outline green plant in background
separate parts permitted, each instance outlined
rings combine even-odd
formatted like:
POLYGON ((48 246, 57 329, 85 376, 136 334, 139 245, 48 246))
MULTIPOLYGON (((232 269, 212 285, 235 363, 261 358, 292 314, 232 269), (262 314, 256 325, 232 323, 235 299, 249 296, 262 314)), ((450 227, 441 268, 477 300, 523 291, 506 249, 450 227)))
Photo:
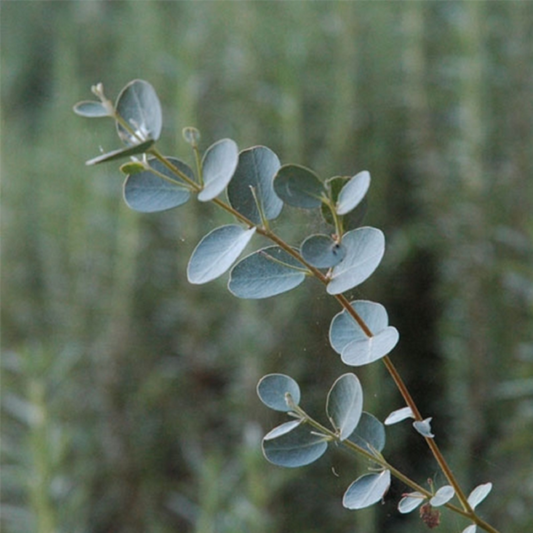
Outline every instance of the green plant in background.
POLYGON ((362 509, 380 501, 388 491, 393 475, 414 491, 403 496, 398 505, 400 513, 409 513, 421 505, 420 516, 429 527, 438 526, 440 519, 439 507, 444 506, 470 521, 462 533, 474 533, 478 528, 493 533, 497 531, 476 513, 475 508, 491 492, 491 483, 480 484, 467 495, 460 486, 435 441, 429 418, 424 418, 388 355, 398 342, 399 332, 388 324, 388 315, 383 305, 365 300, 350 301, 345 293, 367 280, 378 266, 385 252, 385 238, 380 230, 360 225, 365 208, 364 198, 370 185, 370 175, 365 170, 352 177, 337 176, 323 181, 309 168, 292 164, 282 165, 274 152, 262 145, 239 151, 235 142, 227 138, 216 142, 201 155, 198 144, 200 136, 195 128, 186 128, 183 133, 194 154, 194 169, 175 157, 166 157, 154 146, 162 131, 162 110, 154 88, 143 80, 134 80, 123 89, 114 105, 105 95, 101 84, 92 88, 99 101, 82 101, 74 107, 75 112, 86 117, 110 117, 115 121, 118 135, 126 146, 88 160, 90 165, 131 157, 121 168, 126 177, 124 188, 124 200, 134 210, 146 213, 164 211, 185 204, 194 193, 200 202, 212 202, 234 217, 236 223, 215 228, 202 239, 193 252, 187 270, 188 281, 200 285, 217 278, 230 269, 229 291, 239 298, 258 299, 270 297, 296 288, 308 277, 315 277, 343 309, 332 320, 329 333, 330 344, 347 366, 358 367, 382 360, 407 405, 394 411, 384 421, 386 426, 412 417, 414 429, 425 439, 448 483, 436 489, 431 481, 426 489, 389 463, 382 453, 385 443, 385 425, 363 409, 363 389, 355 374, 347 373, 337 379, 327 394, 326 411, 328 427, 301 408, 299 384, 285 374, 270 374, 259 380, 258 394, 263 403, 274 410, 287 413, 292 419, 269 432, 263 439, 263 453, 270 462, 284 467, 298 467, 317 461, 332 443, 362 457, 370 464, 370 472, 356 479, 345 492, 342 504, 349 509, 362 509), (270 223, 280 215, 284 204, 301 209, 319 210, 329 231, 307 236, 297 248, 277 234, 270 223), (235 263, 254 236, 260 236, 271 242, 235 263), (226 190, 227 202, 219 197, 226 190))
MULTIPOLYGON (((83 508, 88 494, 82 489, 75 500, 65 498, 74 485, 73 475, 65 466, 77 437, 76 430, 58 416, 58 406, 67 401, 72 391, 67 382, 78 359, 73 353, 51 354, 44 346, 34 346, 18 353, 13 352, 5 354, 2 361, 2 371, 9 381, 18 383, 20 392, 10 391, 3 400, 4 408, 17 423, 17 431, 2 437, 2 452, 12 462, 2 467, 2 484, 16 493, 26 493, 28 507, 13 504, 2 506, 2 515, 7 522, 18 523, 21 531, 32 531, 38 533, 54 533, 61 530, 63 526, 72 531, 80 531, 85 519, 83 508)), ((82 476, 78 473, 78 483, 82 476)))

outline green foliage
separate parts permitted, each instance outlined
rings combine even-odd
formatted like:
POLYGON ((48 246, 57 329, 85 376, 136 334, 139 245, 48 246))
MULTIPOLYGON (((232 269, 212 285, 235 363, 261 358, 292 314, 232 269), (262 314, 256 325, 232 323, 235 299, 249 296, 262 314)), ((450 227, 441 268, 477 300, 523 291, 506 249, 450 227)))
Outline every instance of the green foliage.
POLYGON ((168 158, 167 162, 182 174, 178 175, 158 160, 151 158, 144 165, 145 171, 138 172, 136 167, 134 173, 128 175, 124 183, 124 199, 129 207, 140 212, 149 213, 167 210, 180 206, 187 202, 190 196, 190 188, 180 175, 184 175, 190 180, 194 180, 194 174, 188 165, 176 158, 168 158))
POLYGON ((327 437, 323 435, 313 433, 299 421, 291 421, 277 427, 265 435, 263 442, 263 452, 267 460, 276 465, 286 467, 294 468, 307 465, 319 459, 327 450, 327 437))
POLYGON ((278 411, 287 412, 291 411, 293 405, 298 405, 300 401, 300 389, 296 381, 288 376, 281 374, 270 374, 261 378, 257 387, 257 393, 263 403, 270 408, 278 411), (291 398, 287 397, 288 394, 291 398))
POLYGON ((199 284, 214 280, 226 272, 232 265, 247 245, 255 233, 255 228, 245 229, 237 225, 227 225, 215 229, 203 238, 197 246, 194 251, 189 262, 187 273, 189 282, 199 284))
POLYGON ((364 411, 361 414, 360 420, 355 429, 349 436, 350 441, 372 454, 376 454, 376 452, 381 452, 385 446, 386 438, 384 425, 374 416, 364 411))
POLYGON ((429 503, 434 507, 442 506, 450 500, 455 495, 455 491, 452 486, 446 485, 439 488, 431 499, 429 503))
POLYGON ((390 471, 386 470, 378 474, 366 474, 360 477, 350 485, 345 494, 343 500, 343 505, 349 509, 362 509, 376 503, 381 500, 390 487, 391 479, 390 471))
POLYGON ((225 190, 231 179, 237 167, 239 159, 238 147, 235 142, 229 139, 224 139, 214 144, 206 150, 202 162, 202 168, 203 188, 198 195, 199 201, 208 201, 212 200, 225 190))
MULTIPOLYGON (((134 80, 124 87, 117 99, 115 106, 115 112, 117 131, 120 138, 128 145, 135 145, 148 139, 157 141, 161 135, 163 117, 160 102, 152 86, 148 83, 142 80, 134 80)), ((104 98, 103 103, 107 102, 104 98)))
MULTIPOLYGON (((304 162, 323 179, 338 171, 345 182, 355 169, 370 168, 373 182, 366 199, 341 221, 345 232, 363 225, 349 220, 369 206, 364 223, 384 229, 388 249, 378 273, 353 292, 349 299, 382 301, 403 338, 392 354, 417 401, 432 415, 438 439, 465 488, 492 479, 495 493, 479 511, 504 530, 532 530, 530 477, 532 340, 531 269, 531 123, 527 101, 532 77, 529 23, 533 5, 527 2, 482 2, 475 3, 373 2, 5 2, 2 6, 2 360, 8 362, 10 353, 36 354, 44 340, 48 358, 76 356, 81 362, 54 391, 72 388, 77 392, 50 405, 48 422, 69 432, 79 428, 72 453, 63 456, 61 470, 74 484, 54 499, 56 509, 70 509, 55 522, 63 530, 134 532, 185 532, 348 531, 411 533, 428 530, 415 512, 399 520, 392 503, 410 489, 395 479, 384 503, 360 512, 344 513, 336 497, 350 482, 354 466, 346 454, 332 452, 304 472, 272 467, 260 454, 261 426, 269 429, 276 414, 260 408, 252 392, 260 375, 280 370, 297 377, 305 392, 305 407, 321 415, 323 387, 345 371, 340 358, 328 349, 324 333, 337 304, 318 294, 315 280, 271 301, 235 301, 220 282, 192 288, 182 274, 195 244, 213 228, 232 222, 211 207, 190 200, 182 209, 142 218, 119 203, 120 185, 113 164, 82 168, 80 161, 118 147, 110 121, 76 120, 67 108, 104 74, 108 92, 116 95, 128 79, 143 74, 155 84, 164 106, 165 128, 157 146, 196 168, 197 160, 177 138, 181 127, 194 123, 202 132, 201 152, 217 139, 229 135, 243 145, 266 144, 284 161, 304 162)), ((27 433, 5 409, 8 393, 26 397, 20 382, 2 374, 2 486, 1 531, 30 531, 22 516, 37 515, 21 481, 17 489, 5 479, 24 460, 26 447, 7 460, 7 436, 27 433)), ((407 423, 388 429, 387 454, 418 479, 436 470, 418 435, 407 423)), ((379 364, 354 369, 366 390, 365 408, 383 420, 388 412, 403 405, 379 364)), ((313 211, 286 208, 272 226, 297 246, 312 231, 331 236, 313 211)), ((460 531, 454 520, 444 519, 437 530, 448 533, 460 531)), ((54 372, 42 372, 41 381, 49 384, 54 372)))
POLYGON ((278 171, 275 177, 274 184, 274 190, 279 198, 289 205, 300 208, 309 209, 314 209, 321 205, 324 192, 324 187, 318 177, 313 171, 301 166, 300 165, 283 165, 278 171))
POLYGON ((335 208, 337 215, 346 215, 358 206, 365 196, 370 185, 370 174, 366 171, 364 171, 359 173, 352 178, 341 188, 337 199, 335 208))
POLYGON ((342 240, 342 244, 346 251, 345 256, 341 262, 332 269, 331 276, 331 280, 327 287, 327 292, 332 295, 343 293, 363 283, 375 270, 381 261, 385 248, 385 240, 382 232, 374 228, 365 227, 350 231, 343 236, 342 240))
POLYGON ((470 493, 468 497, 468 501, 472 508, 474 508, 486 498, 492 489, 492 483, 489 482, 478 486, 470 493))
POLYGON ((234 209, 254 224, 261 224, 268 220, 275 219, 280 214, 283 204, 274 192, 273 185, 273 179, 280 166, 279 158, 267 147, 259 146, 245 150, 240 153, 237 167, 227 190, 229 202, 234 209))
POLYGON ((326 405, 326 412, 338 436, 340 441, 342 441, 351 436, 358 424, 361 417, 363 404, 363 394, 361 385, 357 377, 353 374, 345 374, 336 380, 329 392, 326 405))
POLYGON ((87 161, 86 164, 90 166, 102 163, 116 160, 121 159, 135 155, 144 153, 154 144, 154 140, 150 139, 133 145, 127 148, 118 149, 101 155, 87 161))
MULTIPOLYGON (((203 238, 194 251, 187 270, 189 281, 199 284, 214 280, 230 268, 255 235, 261 235, 275 244, 254 252, 232 267, 228 289, 238 297, 250 299, 266 298, 294 289, 308 277, 317 278, 344 309, 334 317, 330 329, 331 344, 346 365, 363 366, 384 358, 386 367, 409 408, 409 413, 398 411, 388 418, 389 423, 398 421, 407 414, 415 417, 414 429, 424 437, 449 484, 432 495, 386 461, 381 453, 384 443, 384 426, 371 415, 365 416, 366 426, 351 439, 363 415, 363 391, 359 379, 353 374, 345 374, 335 380, 327 396, 325 411, 334 430, 328 429, 308 415, 300 406, 300 387, 293 378, 280 374, 270 374, 260 380, 257 389, 260 398, 269 408, 286 413, 296 419, 278 426, 264 436, 262 447, 266 459, 275 465, 294 468, 312 464, 326 452, 329 442, 334 441, 378 465, 379 473, 370 473, 359 477, 347 488, 342 503, 347 509, 363 509, 381 500, 390 487, 392 474, 430 500, 423 507, 422 520, 431 527, 440 521, 440 514, 432 508, 444 505, 490 533, 497 533, 495 529, 476 514, 474 508, 491 491, 490 483, 477 488, 467 498, 434 441, 429 418, 424 419, 388 355, 398 342, 398 331, 388 324, 388 316, 383 306, 370 302, 350 302, 343 293, 366 281, 376 269, 384 255, 385 241, 383 233, 375 228, 363 227, 345 232, 337 217, 348 214, 363 200, 370 183, 370 174, 365 171, 342 183, 335 202, 324 194, 318 177, 306 168, 294 165, 281 166, 278 158, 269 148, 258 146, 241 151, 237 156, 235 143, 225 139, 208 149, 195 173, 179 160, 164 156, 152 145, 146 146, 143 155, 145 170, 128 175, 124 187, 126 200, 133 209, 146 212, 160 211, 180 206, 188 200, 190 193, 204 193, 203 201, 212 200, 239 223, 217 227, 203 238), (285 201, 294 207, 307 209, 320 208, 323 201, 330 208, 336 240, 346 253, 335 258, 329 242, 325 247, 322 239, 314 234, 306 240, 305 255, 270 229, 269 221, 278 217, 285 201), (229 203, 216 198, 226 186, 229 203), (456 495, 461 507, 448 503, 456 495), (187 187, 182 195, 179 182, 180 177, 187 187)), ((154 90, 146 81, 134 80, 123 89, 111 114, 116 121, 118 134, 127 144, 139 147, 150 137, 157 138, 162 128, 161 107, 154 90)), ((197 132, 191 128, 185 130, 185 137, 198 157, 197 132)), ((414 508, 411 496, 400 501, 399 508, 402 514, 414 508)), ((94 91, 106 107, 108 102, 100 83, 94 91)))
POLYGON ((231 271, 228 286, 231 293, 240 298, 255 299, 266 298, 292 290, 298 286, 305 280, 306 272, 294 257, 278 246, 271 246, 252 253, 236 264, 231 271))
POLYGON ((340 354, 343 362, 351 366, 361 366, 376 361, 389 353, 397 343, 399 339, 398 331, 394 327, 388 326, 388 318, 386 310, 381 304, 365 301, 351 302, 350 306, 374 335, 368 336, 366 331, 361 327, 361 323, 354 320, 352 316, 345 310, 336 315, 331 323, 329 335, 331 345, 335 351, 340 354))
MULTIPOLYGON (((329 333, 329 340, 332 347, 336 352, 342 355, 343 351, 353 342, 360 340, 364 340, 367 336, 359 323, 353 320, 347 310, 343 310, 335 316, 331 322, 329 333)), ((385 329, 388 325, 388 315, 383 305, 374 302, 358 300, 350 303, 351 307, 357 313, 372 332, 379 332, 385 329)))
POLYGON ((341 262, 345 257, 346 251, 345 247, 326 235, 311 235, 304 240, 301 245, 301 253, 303 258, 310 264, 318 268, 330 268, 335 266, 341 262))

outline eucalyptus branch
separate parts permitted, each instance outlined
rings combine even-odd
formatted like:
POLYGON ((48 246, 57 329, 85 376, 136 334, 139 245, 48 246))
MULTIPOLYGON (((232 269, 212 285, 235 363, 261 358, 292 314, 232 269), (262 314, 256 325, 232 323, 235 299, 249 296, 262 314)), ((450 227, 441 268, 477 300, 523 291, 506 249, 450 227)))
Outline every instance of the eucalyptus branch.
MULTIPOLYGON (((465 495, 433 438, 424 437, 430 449, 447 480, 454 489, 463 509, 457 507, 449 503, 445 504, 446 507, 455 512, 473 520, 481 527, 492 533, 498 532, 486 524, 478 517, 469 504, 465 495)), ((230 206, 225 201, 218 200, 213 202, 249 227, 255 227, 257 232, 273 242, 300 262, 313 276, 326 285, 329 280, 321 271, 305 261, 301 254, 280 237, 269 229, 262 226, 257 226, 230 206)), ((340 444, 358 453, 390 470, 393 475, 412 488, 428 497, 432 494, 403 474, 383 459, 381 460, 349 441, 344 441, 340 444)), ((395 366, 387 355, 382 361, 406 403, 412 410, 415 419, 422 422, 423 418, 415 402, 395 366)), ((335 298, 344 310, 350 314, 369 338, 374 336, 366 323, 354 309, 344 295, 336 295, 335 298)), ((150 152, 168 168, 178 176, 194 185, 197 191, 201 188, 192 182, 153 147, 150 152)), ((305 419, 314 427, 340 442, 335 434, 305 414, 305 419)), ((258 202, 257 198, 254 194, 254 199, 258 202)), ((277 261, 274 257, 270 259, 277 261)))
POLYGON ((196 173, 182 161, 164 156, 153 144, 159 137, 162 127, 162 111, 155 92, 147 82, 136 79, 123 89, 114 105, 105 97, 101 83, 93 87, 94 94, 100 98, 100 102, 82 102, 73 108, 78 114, 90 117, 109 116, 117 122, 119 135, 129 146, 90 160, 90 165, 142 153, 150 155, 155 159, 121 166, 127 176, 123 191, 129 206, 141 212, 154 212, 177 207, 188 200, 191 192, 198 193, 199 200, 213 203, 231 215, 240 223, 217 228, 203 238, 194 251, 188 266, 187 275, 190 283, 205 283, 217 278, 231 268, 229 290, 240 298, 265 298, 294 288, 308 276, 313 276, 324 285, 328 294, 336 299, 342 310, 333 320, 332 327, 341 328, 343 333, 331 338, 331 344, 348 366, 359 366, 381 359, 415 420, 415 428, 421 433, 449 484, 442 488, 446 494, 443 500, 435 500, 436 496, 388 463, 380 452, 384 444, 385 432, 383 424, 369 414, 362 411, 363 394, 359 379, 353 374, 345 374, 336 380, 329 392, 326 409, 334 430, 329 429, 312 418, 299 407, 299 386, 292 378, 279 374, 264 376, 258 386, 258 395, 268 407, 296 416, 302 424, 291 422, 274 429, 263 440, 265 456, 272 462, 285 466, 301 466, 315 460, 325 452, 328 442, 334 442, 380 466, 381 474, 368 474, 356 480, 347 490, 343 502, 347 508, 355 509, 375 503, 387 492, 391 474, 416 491, 431 510, 431 500, 468 519, 489 533, 499 533, 478 516, 473 508, 490 492, 491 484, 479 485, 467 498, 429 430, 424 429, 425 422, 417 405, 388 354, 398 342, 398 332, 388 324, 388 316, 381 305, 370 302, 350 302, 344 294, 368 278, 378 266, 385 249, 383 233, 374 228, 353 228, 355 222, 345 217, 361 202, 370 184, 370 174, 364 170, 351 178, 335 177, 323 183, 313 171, 297 165, 281 165, 276 155, 266 147, 255 147, 239 152, 233 140, 225 139, 209 147, 201 159, 198 147, 199 132, 193 128, 185 128, 184 137, 193 148, 196 173), (323 216, 334 228, 334 235, 311 235, 296 249, 271 229, 269 221, 278 216, 284 203, 303 209, 324 208, 323 216), (254 234, 263 235, 275 245, 255 252, 234 264, 254 234), (347 438, 359 431, 367 431, 368 450, 347 438), (375 484, 364 501, 358 500, 358 493, 368 480, 369 476, 375 484), (462 508, 448 502, 455 494, 462 508), (315 431, 302 431, 301 424, 310 425, 315 431), (218 197, 227 188, 228 202, 218 197), (350 326, 341 320, 343 316, 351 317, 350 326), (364 416, 367 426, 357 429, 364 416), (166 175, 161 169, 166 169, 179 180, 166 175), (350 334, 356 340, 345 342, 350 334))
MULTIPOLYGON (((453 487, 464 509, 470 517, 475 514, 468 503, 467 499, 440 450, 433 438, 424 437, 430 449, 447 480, 453 487)), ((270 230, 266 230, 258 227, 256 231, 271 240, 300 262, 320 281, 326 285, 328 281, 327 277, 319 270, 308 263, 303 258, 298 252, 281 238, 270 230)), ((411 409, 416 420, 422 421, 423 418, 415 402, 395 366, 387 355, 383 359, 385 366, 406 403, 411 409)), ((359 325, 368 337, 372 337, 373 335, 368 326, 350 304, 345 295, 336 295, 335 297, 339 303, 354 319, 359 325)), ((224 202, 219 202, 217 205, 242 220, 242 216, 228 209, 229 206, 224 202)))
MULTIPOLYGON (((481 527, 492 533, 498 532, 478 517, 469 504, 466 497, 438 446, 433 438, 424 437, 432 453, 449 483, 454 489, 463 509, 448 503, 446 507, 474 521, 481 527)), ((300 262, 311 274, 326 286, 329 280, 321 271, 305 261, 301 254, 280 237, 269 229, 263 227, 255 226, 257 232, 269 239, 300 262)), ((422 421, 423 419, 417 405, 395 366, 389 357, 385 356, 382 361, 406 403, 412 410, 415 420, 422 421)), ((353 308, 347 298, 343 295, 336 295, 335 297, 343 309, 351 315, 368 337, 374 336, 366 323, 353 308)), ((381 465, 390 470, 399 479, 415 490, 420 492, 430 497, 430 493, 401 473, 384 460, 381 465)), ((253 224, 223 201, 216 201, 217 205, 249 226, 253 224)), ((343 443, 343 445, 356 451, 379 463, 375 457, 348 441, 343 443)), ((313 421, 312 425, 321 431, 326 428, 313 421)), ((310 423, 312 419, 306 416, 310 423)), ((328 430, 329 435, 335 435, 328 430)))
MULTIPOLYGON (((328 437, 328 439, 345 448, 350 452, 360 456, 371 463, 378 464, 384 469, 390 470, 395 477, 414 490, 421 493, 428 499, 432 498, 433 494, 394 467, 378 452, 373 454, 348 439, 340 439, 338 434, 325 426, 312 417, 298 405, 292 405, 291 408, 298 417, 302 419, 303 423, 307 423, 320 433, 328 437)), ((472 515, 460 508, 448 502, 444 506, 456 513, 468 518, 472 518, 472 515)))
MULTIPOLYGON (((424 437, 430 449, 447 480, 454 489, 463 509, 457 507, 449 503, 445 504, 446 507, 455 512, 473 520, 480 526, 493 533, 498 533, 492 528, 487 529, 485 523, 478 517, 469 504, 465 495, 433 438, 424 437)), ((325 285, 330 281, 322 272, 305 261, 301 254, 280 237, 265 226, 257 226, 235 210, 224 201, 220 200, 213 202, 249 227, 255 227, 258 233, 269 239, 300 262, 310 273, 325 285)), ((415 402, 395 366, 388 356, 384 356, 383 362, 406 403, 412 410, 415 419, 422 422, 423 418, 415 402)), ((343 445, 388 469, 399 479, 412 488, 430 498, 431 493, 394 468, 386 460, 380 460, 349 441, 343 441, 343 445)), ((344 295, 336 295, 335 297, 339 303, 354 319, 369 338, 374 336, 365 322, 353 308, 344 295)), ((149 151, 170 170, 199 190, 199 186, 187 178, 187 176, 173 165, 157 149, 153 148, 149 151)), ((320 431, 324 431, 338 442, 341 442, 332 432, 305 414, 307 422, 320 431)), ((268 257, 276 262, 275 258, 268 257)), ((255 193, 254 198, 258 202, 255 193)))

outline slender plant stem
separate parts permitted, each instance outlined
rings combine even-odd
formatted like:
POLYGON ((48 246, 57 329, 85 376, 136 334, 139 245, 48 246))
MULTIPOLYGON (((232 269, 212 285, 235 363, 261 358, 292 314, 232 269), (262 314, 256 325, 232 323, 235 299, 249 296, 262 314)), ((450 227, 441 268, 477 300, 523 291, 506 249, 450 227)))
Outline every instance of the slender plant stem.
MULTIPOLYGON (((464 509, 470 516, 475 514, 449 466, 434 439, 429 437, 424 437, 431 451, 445 476, 450 484, 454 489, 456 494, 464 509)), ((423 418, 417 406, 408 389, 396 368, 389 357, 385 356, 382 360, 406 403, 410 408, 416 421, 422 421, 423 418)), ((344 296, 341 295, 337 298, 339 302, 356 321, 368 337, 374 336, 366 324, 344 296)))

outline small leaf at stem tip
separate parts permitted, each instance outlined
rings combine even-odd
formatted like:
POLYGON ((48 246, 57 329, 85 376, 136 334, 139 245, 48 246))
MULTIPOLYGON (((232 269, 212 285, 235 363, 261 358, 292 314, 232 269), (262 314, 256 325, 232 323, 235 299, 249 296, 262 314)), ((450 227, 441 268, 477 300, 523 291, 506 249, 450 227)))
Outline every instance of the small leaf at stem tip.
MULTIPOLYGON (((344 232, 355 229, 361 226, 368 207, 368 203, 365 197, 357 207, 345 215, 337 215, 341 220, 344 232)), ((350 179, 349 177, 336 176, 325 181, 325 186, 329 198, 335 207, 339 194, 343 187, 350 179)), ((321 209, 321 215, 325 222, 331 225, 335 225, 334 217, 331 211, 331 205, 322 202, 321 209)))
POLYGON ((187 267, 187 277, 189 282, 193 284, 202 284, 214 280, 226 272, 237 259, 248 244, 255 233, 256 228, 246 229, 236 225, 226 225, 213 230, 202 239, 194 250, 187 267))
POLYGON ((83 101, 74 105, 73 110, 76 114, 84 117, 91 118, 98 118, 102 117, 111 116, 110 110, 106 107, 103 103, 95 101, 83 101))
POLYGON ((370 183, 370 174, 366 171, 362 171, 353 177, 344 185, 339 194, 336 206, 336 211, 338 215, 345 215, 351 211, 362 201, 368 190, 370 183))
POLYGON ((128 131, 117 121, 116 125, 119 137, 128 145, 134 145, 148 139, 158 140, 160 136, 162 128, 162 111, 160 102, 152 85, 145 81, 137 79, 132 81, 126 85, 118 96, 115 107, 117 113, 130 127, 136 133, 134 135, 128 131))
POLYGON ((432 416, 421 421, 417 421, 413 422, 413 426, 418 433, 427 438, 434 438, 434 434, 431 431, 431 424, 432 416))
POLYGON ((294 405, 298 405, 300 401, 300 389, 297 382, 291 377, 281 374, 270 374, 262 377, 257 386, 257 393, 261 401, 268 407, 274 410, 284 412, 288 412, 292 410, 291 406, 288 404, 286 395, 289 394, 294 405))
POLYGON ((201 136, 199 130, 193 127, 185 127, 182 131, 182 135, 184 140, 189 144, 193 146, 196 146, 200 140, 201 136))
POLYGON ((322 202, 322 197, 325 193, 324 186, 316 174, 311 170, 300 165, 288 164, 281 167, 278 171, 274 179, 274 190, 281 200, 291 206, 306 209, 313 209, 319 207, 322 202))
POLYGON ((124 148, 118 149, 101 155, 89 160, 84 163, 88 166, 99 164, 104 162, 108 162, 116 160, 121 159, 135 155, 142 154, 148 151, 155 142, 153 139, 149 139, 141 143, 124 148))
POLYGON ((317 434, 312 432, 307 424, 301 423, 297 420, 296 424, 293 422, 289 422, 269 432, 264 438, 262 444, 263 452, 267 460, 272 463, 281 466, 293 468, 307 465, 315 461, 323 455, 327 449, 329 440, 327 436, 317 434))
POLYGON ((410 407, 405 407, 394 411, 390 413, 383 423, 386 425, 392 425, 404 420, 408 418, 414 418, 414 415, 410 407))
POLYGON ((414 492, 405 495, 400 501, 398 505, 398 509, 401 514, 406 514, 412 511, 422 504, 426 498, 426 496, 419 492, 414 492))
POLYGON ((362 413, 363 397, 363 393, 361 385, 358 379, 354 374, 349 373, 341 376, 335 381, 329 392, 327 397, 326 412, 334 427, 340 440, 342 441, 349 437, 358 425, 362 413))
POLYGON ((349 486, 344 495, 343 500, 343 506, 349 509, 362 509, 370 506, 382 499, 390 487, 391 479, 391 474, 389 470, 385 470, 378 474, 367 474, 360 477, 349 486))
POLYGON ((462 533, 476 533, 477 529, 477 526, 474 524, 467 526, 463 531, 462 533))
POLYGON ((450 485, 446 485, 439 488, 433 497, 431 498, 429 503, 434 507, 442 506, 454 497, 455 493, 454 488, 450 485))
POLYGON ((239 156, 237 144, 230 139, 223 139, 210 146, 204 155, 202 162, 202 170, 204 187, 198 195, 198 199, 203 202, 209 201, 215 198, 226 188, 233 176, 238 163, 239 156))
POLYGON ((478 486, 472 491, 468 497, 468 502, 473 509, 486 498, 492 489, 492 483, 488 482, 489 483, 482 484, 478 486))

